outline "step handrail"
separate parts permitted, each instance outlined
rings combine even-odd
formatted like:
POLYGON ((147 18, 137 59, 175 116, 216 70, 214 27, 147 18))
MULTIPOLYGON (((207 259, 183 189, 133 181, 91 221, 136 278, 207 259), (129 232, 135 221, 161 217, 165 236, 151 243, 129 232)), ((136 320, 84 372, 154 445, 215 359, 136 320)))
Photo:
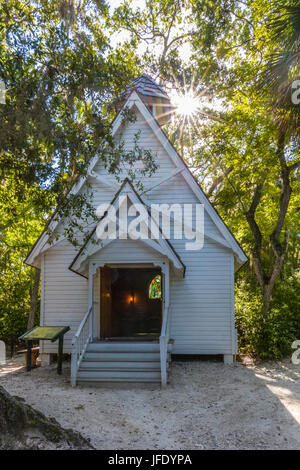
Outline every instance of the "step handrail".
POLYGON ((165 309, 165 314, 163 320, 160 338, 159 337, 160 351, 161 376, 161 383, 163 387, 166 386, 167 382, 167 358, 169 338, 170 321, 169 318, 169 306, 165 309))
POLYGON ((85 314, 77 330, 72 339, 72 345, 71 368, 71 385, 76 387, 77 376, 78 370, 84 354, 86 350, 87 346, 92 339, 92 324, 93 306, 91 306, 85 314))

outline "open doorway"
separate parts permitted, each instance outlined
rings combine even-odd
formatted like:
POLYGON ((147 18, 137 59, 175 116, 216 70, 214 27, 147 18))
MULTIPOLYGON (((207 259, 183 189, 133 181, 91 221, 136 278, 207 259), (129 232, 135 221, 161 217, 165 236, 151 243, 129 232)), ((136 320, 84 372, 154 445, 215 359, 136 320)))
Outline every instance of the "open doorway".
POLYGON ((162 314, 162 291, 161 272, 160 268, 117 268, 103 267, 101 270, 101 294, 100 317, 100 335, 101 339, 121 340, 154 340, 158 338, 161 330, 162 314))

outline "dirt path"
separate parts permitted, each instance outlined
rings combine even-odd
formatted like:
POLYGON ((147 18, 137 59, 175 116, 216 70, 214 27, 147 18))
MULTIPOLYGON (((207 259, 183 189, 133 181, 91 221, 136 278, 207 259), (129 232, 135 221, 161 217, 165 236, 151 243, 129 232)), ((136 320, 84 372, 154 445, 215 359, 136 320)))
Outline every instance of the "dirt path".
POLYGON ((300 449, 300 366, 293 365, 287 361, 265 363, 258 366, 245 366, 239 363, 229 366, 214 362, 173 362, 171 383, 165 391, 154 385, 121 385, 79 386, 71 389, 69 382, 69 364, 64 364, 63 376, 57 376, 55 366, 37 368, 26 374, 22 362, 23 358, 18 357, 0 368, 0 382, 11 394, 19 396, 48 416, 53 416, 65 427, 70 427, 81 432, 97 449, 300 449))

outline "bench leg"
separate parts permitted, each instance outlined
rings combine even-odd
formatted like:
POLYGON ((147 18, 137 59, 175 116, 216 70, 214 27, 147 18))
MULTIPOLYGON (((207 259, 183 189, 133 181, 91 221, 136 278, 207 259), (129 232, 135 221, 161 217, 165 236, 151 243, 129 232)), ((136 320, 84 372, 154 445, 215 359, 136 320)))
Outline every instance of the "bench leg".
POLYGON ((32 341, 27 341, 27 353, 26 368, 27 372, 31 371, 31 355, 32 341))

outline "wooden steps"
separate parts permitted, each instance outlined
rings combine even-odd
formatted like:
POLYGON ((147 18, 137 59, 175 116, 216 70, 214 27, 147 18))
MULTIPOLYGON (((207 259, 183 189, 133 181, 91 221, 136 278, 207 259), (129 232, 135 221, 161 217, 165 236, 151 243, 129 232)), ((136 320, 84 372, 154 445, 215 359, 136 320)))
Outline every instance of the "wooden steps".
MULTIPOLYGON (((77 376, 77 381, 79 382, 161 382, 161 376, 160 357, 159 342, 108 342, 104 341, 102 342, 95 342, 89 344, 80 365, 77 376)), ((168 350, 168 366, 169 366, 172 344, 170 343, 168 350)))

